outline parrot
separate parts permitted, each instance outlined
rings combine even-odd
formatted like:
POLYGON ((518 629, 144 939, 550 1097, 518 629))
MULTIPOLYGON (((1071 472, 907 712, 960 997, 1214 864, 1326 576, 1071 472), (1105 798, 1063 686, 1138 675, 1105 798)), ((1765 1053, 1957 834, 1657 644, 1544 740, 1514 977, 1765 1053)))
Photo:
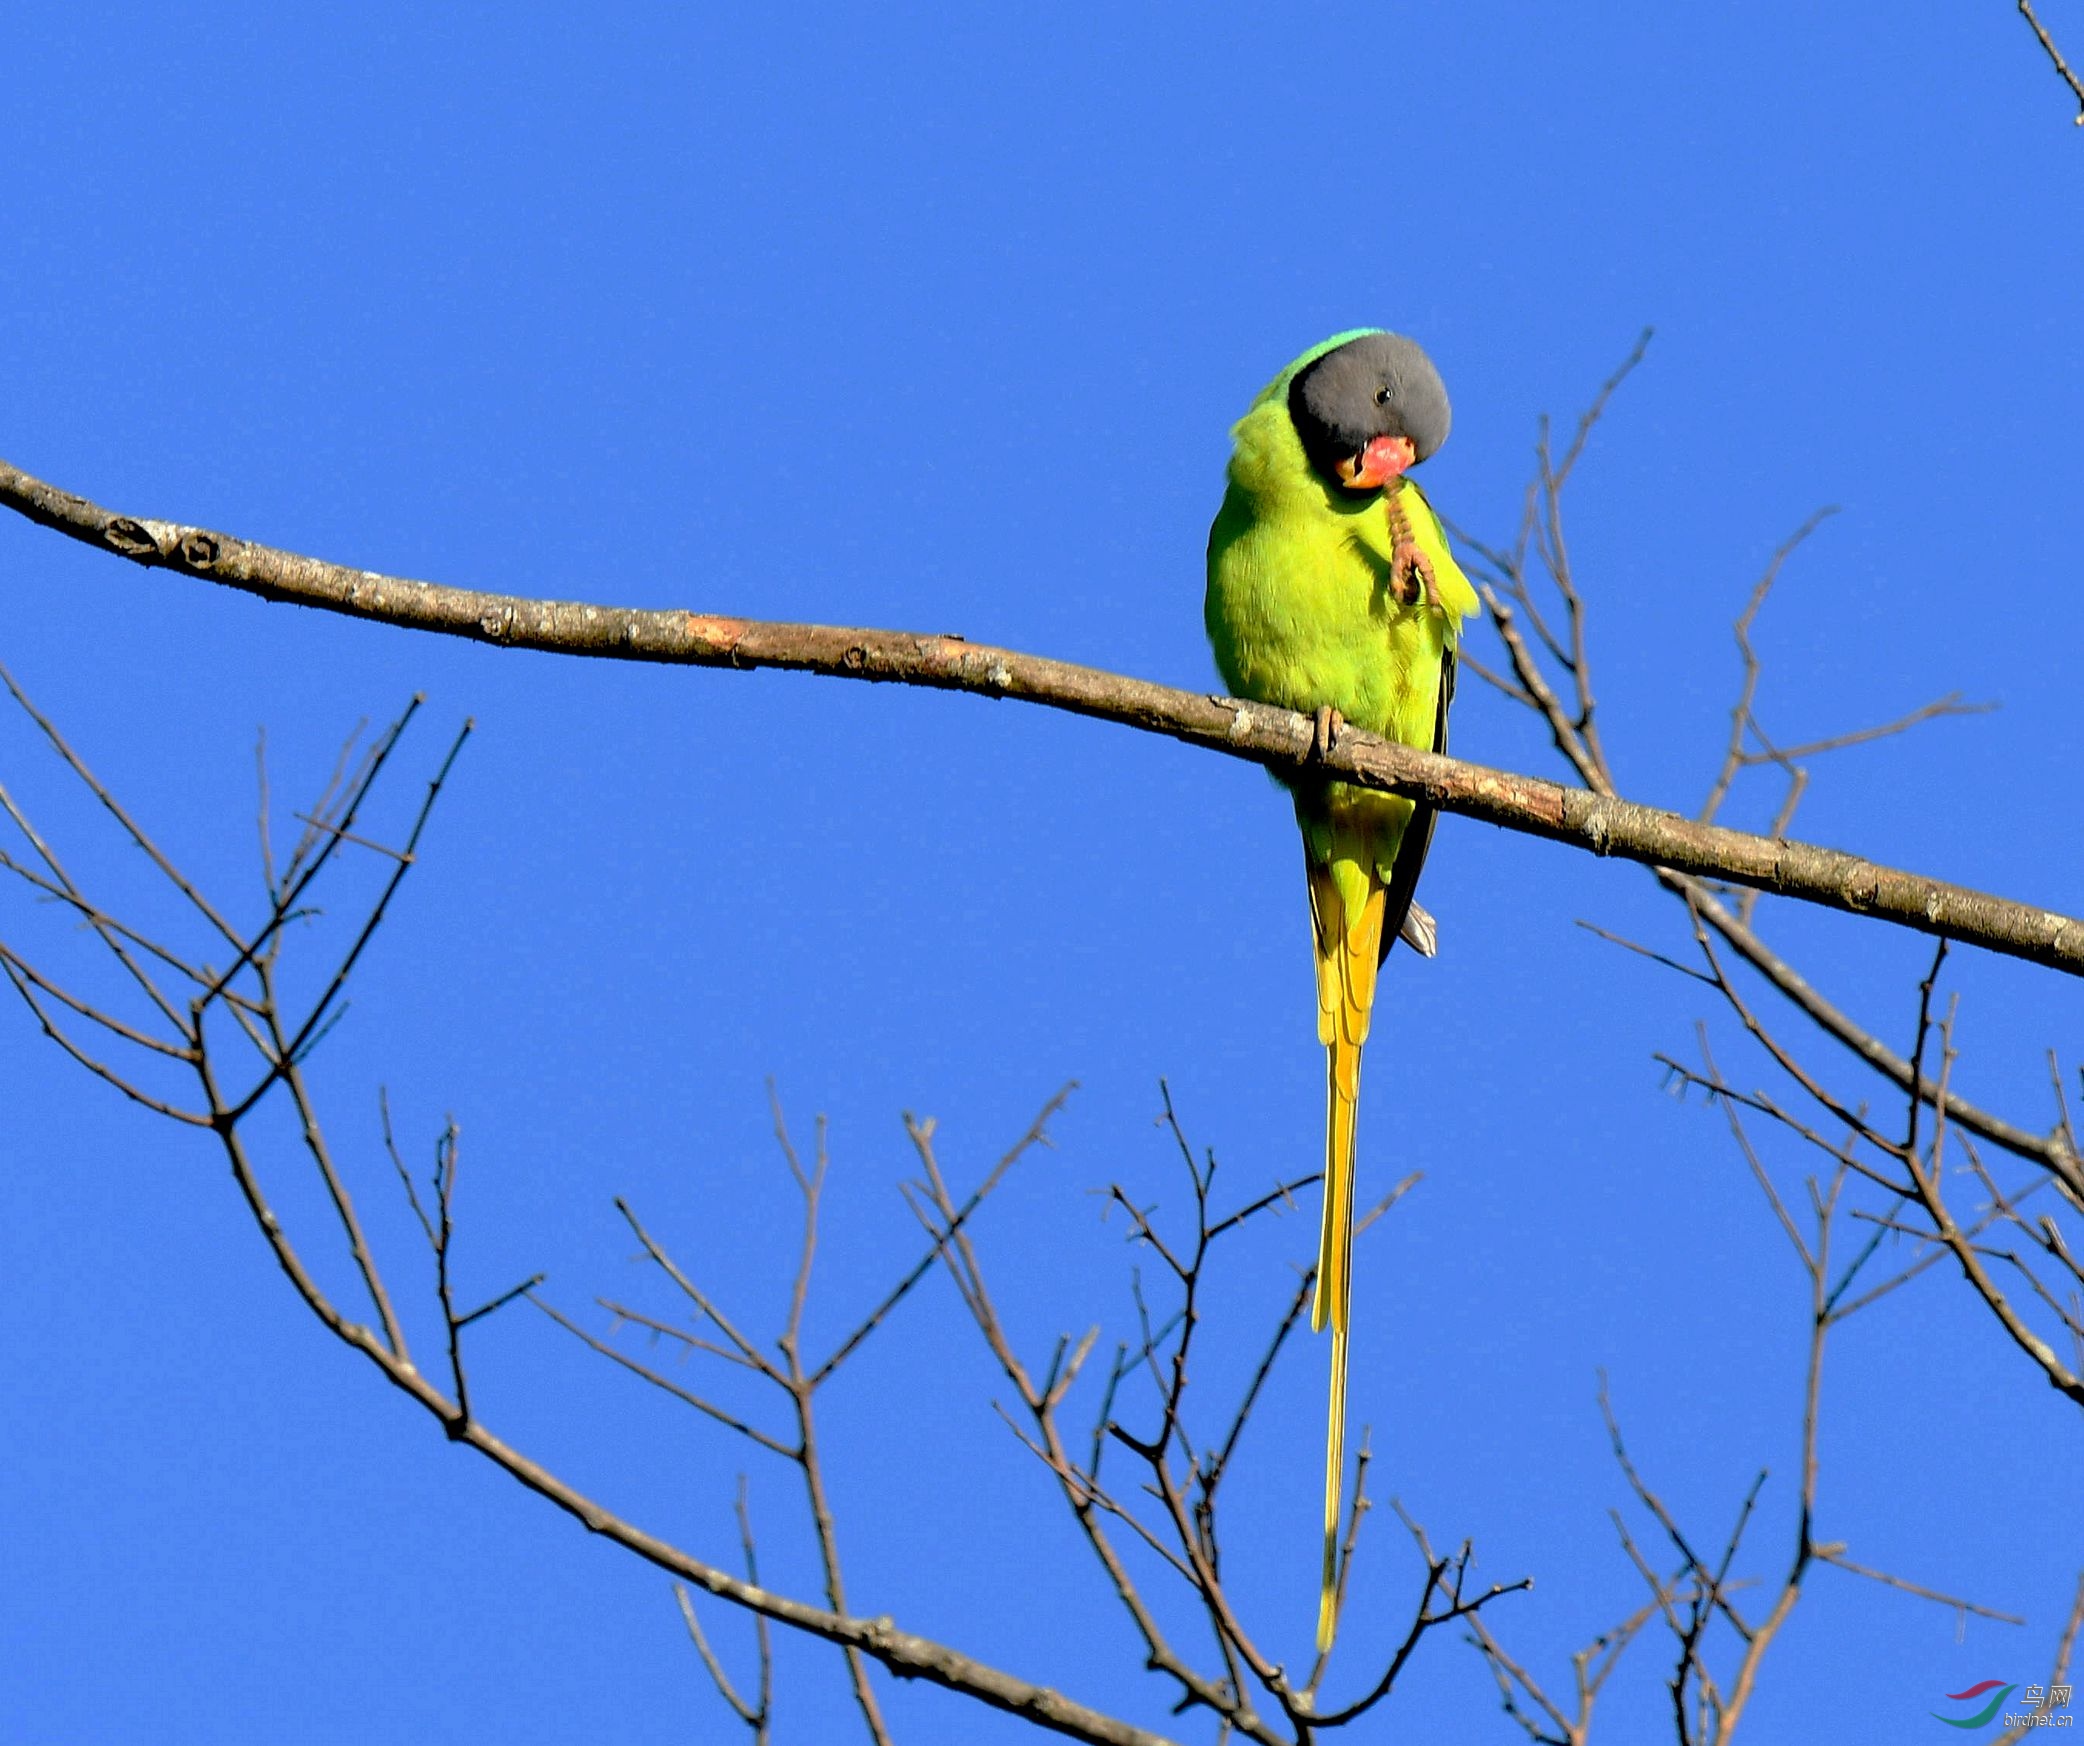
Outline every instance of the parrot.
POLYGON ((1445 752, 1460 626, 1480 606, 1474 589, 1453 556, 1442 524, 1408 470, 1437 452, 1450 430, 1449 400, 1437 369, 1414 340, 1378 328, 1338 333, 1299 355, 1260 393, 1233 429, 1226 490, 1208 537, 1205 624, 1219 672, 1234 696, 1312 715, 1314 759, 1275 777, 1290 790, 1302 837, 1315 964, 1319 1039, 1327 1049, 1328 1083, 1323 1205, 1311 1325, 1332 1335, 1318 1650, 1329 1651, 1337 1624, 1337 1536, 1341 1516, 1359 1075, 1381 963, 1399 935, 1430 957, 1434 928, 1412 897, 1433 834, 1434 809, 1410 799, 1331 780, 1313 769, 1346 723, 1418 750, 1445 752))

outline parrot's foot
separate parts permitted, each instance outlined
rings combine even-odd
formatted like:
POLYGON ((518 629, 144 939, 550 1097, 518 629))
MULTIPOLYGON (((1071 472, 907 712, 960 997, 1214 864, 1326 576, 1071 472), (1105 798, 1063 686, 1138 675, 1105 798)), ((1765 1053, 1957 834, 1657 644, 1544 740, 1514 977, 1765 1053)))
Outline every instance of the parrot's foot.
POLYGON ((1310 757, 1319 763, 1327 762, 1337 738, 1345 724, 1343 714, 1333 706, 1322 706, 1314 712, 1310 757))
POLYGON ((1421 603, 1437 613, 1443 609, 1432 562, 1417 543, 1402 490, 1386 494, 1384 508, 1393 543, 1388 584, 1389 591, 1400 604, 1411 607, 1421 603))
POLYGON ((1394 547, 1391 563, 1390 590, 1399 603, 1408 606, 1423 604, 1435 612, 1442 611, 1442 604, 1431 560, 1413 541, 1403 540, 1394 547))

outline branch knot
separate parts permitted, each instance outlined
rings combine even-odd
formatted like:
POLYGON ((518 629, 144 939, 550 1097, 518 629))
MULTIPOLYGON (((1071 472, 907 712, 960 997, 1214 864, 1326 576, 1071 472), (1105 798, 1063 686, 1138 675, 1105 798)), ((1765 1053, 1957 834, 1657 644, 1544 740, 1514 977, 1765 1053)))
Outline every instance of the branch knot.
POLYGON ((157 555, 158 547, 147 528, 137 520, 127 517, 115 517, 105 524, 102 535, 104 542, 117 551, 127 556, 136 557, 148 554, 157 555))

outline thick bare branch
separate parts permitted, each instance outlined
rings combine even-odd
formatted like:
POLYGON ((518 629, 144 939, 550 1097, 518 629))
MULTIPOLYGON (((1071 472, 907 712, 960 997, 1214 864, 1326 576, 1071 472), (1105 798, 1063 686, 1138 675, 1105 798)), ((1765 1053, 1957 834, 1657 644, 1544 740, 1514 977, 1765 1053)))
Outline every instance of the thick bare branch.
MULTIPOLYGON (((733 669, 769 667, 1007 697, 1105 719, 1269 766, 1290 767, 1314 755, 1314 721, 1295 712, 1195 693, 947 636, 768 622, 678 611, 619 608, 509 596, 383 576, 181 524, 117 515, 0 462, 0 503, 34 521, 149 567, 169 569, 275 600, 500 645, 557 653, 733 669)), ((1806 844, 1726 830, 1617 798, 1411 750, 1348 729, 1321 760, 1327 775, 1425 800, 1435 807, 1600 854, 1720 879, 1955 939, 2084 976, 2084 921, 1806 844)))

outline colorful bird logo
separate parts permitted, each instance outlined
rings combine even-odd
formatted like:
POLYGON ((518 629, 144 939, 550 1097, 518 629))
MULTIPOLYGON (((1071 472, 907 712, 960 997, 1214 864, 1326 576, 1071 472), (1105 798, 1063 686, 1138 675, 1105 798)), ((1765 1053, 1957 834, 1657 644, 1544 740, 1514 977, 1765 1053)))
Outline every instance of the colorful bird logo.
POLYGON ((1964 1729, 1980 1728, 1989 1724, 2015 1686, 1995 1679, 1986 1679, 1972 1685, 1961 1692, 1947 1695, 1948 1701, 1959 1702, 1971 1701, 1985 1693, 1994 1692, 1986 1704, 1975 1713, 1965 1717, 1949 1717, 1930 1712, 1934 1718, 1949 1726, 1964 1729))

